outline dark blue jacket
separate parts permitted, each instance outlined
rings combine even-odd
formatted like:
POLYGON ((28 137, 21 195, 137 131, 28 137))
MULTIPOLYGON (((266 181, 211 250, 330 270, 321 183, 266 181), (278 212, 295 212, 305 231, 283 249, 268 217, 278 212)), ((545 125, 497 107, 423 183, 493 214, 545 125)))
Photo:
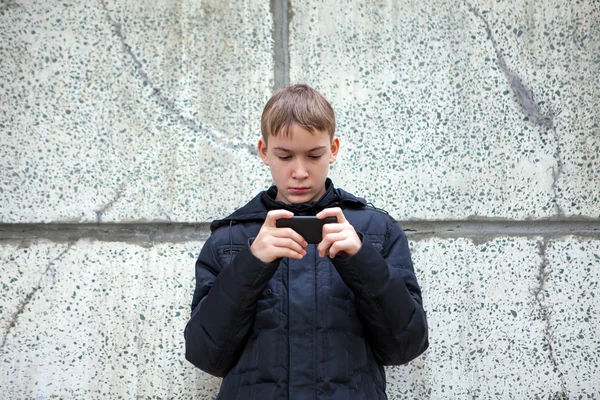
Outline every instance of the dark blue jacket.
POLYGON ((387 214, 367 206, 363 200, 333 186, 328 179, 326 193, 316 204, 290 205, 275 201, 276 187, 261 193, 242 208, 223 220, 214 221, 211 226, 212 234, 203 247, 196 264, 196 286, 192 303, 192 314, 185 330, 187 360, 212 375, 225 377, 217 400, 285 399, 386 400, 384 365, 404 364, 421 354, 428 347, 428 329, 419 286, 415 276, 406 237, 398 224, 387 214), (360 251, 351 258, 319 258, 315 245, 308 245, 306 256, 301 260, 282 258, 266 265, 251 253, 248 242, 258 234, 268 210, 285 208, 301 215, 314 215, 323 208, 340 206, 363 241, 360 251))

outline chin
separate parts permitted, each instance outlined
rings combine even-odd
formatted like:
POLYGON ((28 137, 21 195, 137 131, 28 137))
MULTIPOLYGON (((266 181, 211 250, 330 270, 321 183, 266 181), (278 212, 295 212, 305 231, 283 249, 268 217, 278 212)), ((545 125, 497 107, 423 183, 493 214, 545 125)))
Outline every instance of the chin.
POLYGON ((288 194, 287 198, 291 205, 292 204, 300 204, 315 201, 314 196, 315 195, 311 193, 307 193, 307 194, 298 195, 292 194, 288 194))

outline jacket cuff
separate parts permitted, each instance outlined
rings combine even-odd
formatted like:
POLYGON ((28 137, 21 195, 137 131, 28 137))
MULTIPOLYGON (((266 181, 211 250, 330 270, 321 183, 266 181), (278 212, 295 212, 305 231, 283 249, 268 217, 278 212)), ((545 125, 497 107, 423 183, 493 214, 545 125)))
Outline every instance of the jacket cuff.
MULTIPOLYGON (((393 281, 391 268, 384 258, 374 246, 370 243, 366 237, 362 237, 362 246, 356 254, 346 259, 339 257, 335 257, 332 261, 338 272, 348 287, 352 290, 356 297, 370 302, 375 301, 385 295, 393 281)), ((404 311, 410 315, 414 310, 414 304, 413 299, 405 284, 395 285, 394 294, 399 303, 406 305, 404 311)))

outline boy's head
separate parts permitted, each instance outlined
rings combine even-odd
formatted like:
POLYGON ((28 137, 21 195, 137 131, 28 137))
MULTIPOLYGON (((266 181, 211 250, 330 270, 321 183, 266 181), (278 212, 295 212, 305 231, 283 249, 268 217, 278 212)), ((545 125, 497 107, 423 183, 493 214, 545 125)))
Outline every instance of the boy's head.
POLYGON ((307 85, 294 85, 280 90, 272 96, 265 106, 261 120, 262 137, 258 144, 259 153, 264 163, 270 167, 274 182, 278 189, 277 200, 289 203, 305 203, 318 200, 325 193, 325 184, 330 164, 334 162, 339 149, 339 139, 334 136, 335 128, 335 115, 329 102, 318 92, 307 85))
POLYGON ((317 91, 308 85, 302 84, 298 84, 289 87, 283 88, 278 91, 269 99, 264 108, 261 119, 261 128, 263 141, 267 143, 271 136, 288 135, 291 125, 296 124, 302 128, 311 132, 320 131, 326 131, 332 140, 335 132, 335 117, 333 109, 328 101, 317 91))

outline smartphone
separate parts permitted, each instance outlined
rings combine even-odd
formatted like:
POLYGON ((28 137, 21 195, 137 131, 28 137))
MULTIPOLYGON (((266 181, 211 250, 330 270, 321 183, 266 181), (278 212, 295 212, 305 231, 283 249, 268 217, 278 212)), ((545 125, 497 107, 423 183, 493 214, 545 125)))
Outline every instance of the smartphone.
POLYGON ((276 222, 276 227, 289 227, 298 233, 310 244, 317 244, 321 242, 322 238, 322 228, 325 223, 337 223, 337 217, 327 217, 323 219, 319 219, 315 216, 295 216, 289 219, 278 219, 276 222))

